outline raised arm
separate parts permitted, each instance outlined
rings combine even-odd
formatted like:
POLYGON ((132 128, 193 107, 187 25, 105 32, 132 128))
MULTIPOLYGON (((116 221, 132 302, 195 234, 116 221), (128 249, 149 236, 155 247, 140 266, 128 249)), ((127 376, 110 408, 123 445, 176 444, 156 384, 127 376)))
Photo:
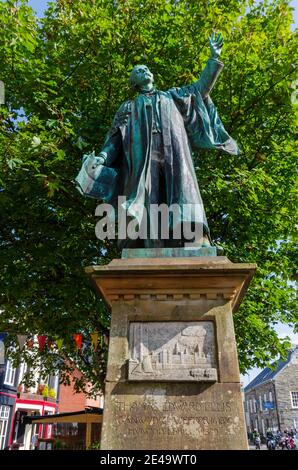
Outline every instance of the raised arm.
POLYGON ((223 38, 221 34, 216 35, 214 31, 209 38, 209 43, 211 52, 211 56, 206 65, 199 79, 195 85, 201 94, 204 99, 210 92, 215 84, 218 77, 223 67, 223 63, 219 59, 219 58, 223 44, 223 38))

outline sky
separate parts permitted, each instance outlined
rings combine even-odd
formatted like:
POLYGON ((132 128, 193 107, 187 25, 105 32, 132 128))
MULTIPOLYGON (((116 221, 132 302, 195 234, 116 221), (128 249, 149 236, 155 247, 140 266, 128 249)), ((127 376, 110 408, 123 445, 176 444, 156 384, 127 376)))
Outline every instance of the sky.
MULTIPOLYGON (((298 334, 294 334, 291 328, 286 325, 278 324, 276 330, 280 337, 290 336, 292 343, 298 344, 298 334)), ((39 17, 43 17, 43 13, 46 8, 48 1, 46 0, 29 0, 28 3, 36 12, 39 17)), ((262 369, 253 368, 244 376, 240 376, 244 386, 246 386, 262 369)), ((298 0, 292 0, 291 5, 294 9, 294 23, 293 27, 298 27, 298 0)))
MULTIPOLYGON (((47 5, 47 0, 29 0, 28 3, 31 7, 35 10, 39 17, 42 17, 47 5)), ((291 6, 295 9, 294 14, 294 23, 297 28, 298 26, 298 0, 292 0, 291 2, 291 6)))
MULTIPOLYGON (((292 343, 296 345, 298 345, 298 334, 293 333, 293 330, 287 325, 279 323, 276 328, 275 328, 278 334, 278 336, 282 338, 289 337, 292 343)), ((255 368, 251 368, 246 375, 241 375, 241 383, 242 381, 244 387, 249 384, 249 382, 253 380, 263 369, 255 368)))

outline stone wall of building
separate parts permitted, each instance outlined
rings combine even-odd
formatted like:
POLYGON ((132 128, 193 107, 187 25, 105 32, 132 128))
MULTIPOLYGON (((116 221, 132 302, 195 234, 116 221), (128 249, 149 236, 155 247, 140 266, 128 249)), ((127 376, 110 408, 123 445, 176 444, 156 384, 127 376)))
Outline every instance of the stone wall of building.
POLYGON ((298 406, 295 408, 292 403, 291 392, 296 392, 298 400, 298 358, 296 355, 292 360, 283 370, 276 375, 275 379, 275 383, 277 398, 277 402, 278 410, 280 418, 280 423, 282 430, 294 428, 298 429, 298 406))
POLYGON ((259 432, 265 435, 268 429, 278 430, 279 426, 279 418, 277 414, 274 384, 271 380, 270 382, 266 382, 250 390, 245 395, 245 406, 247 421, 247 428, 250 433, 253 429, 257 428, 259 432), (264 405, 267 404, 272 403, 272 409, 264 405))
POLYGON ((268 429, 275 431, 279 430, 283 431, 285 430, 298 429, 298 347, 290 353, 290 361, 281 370, 272 376, 270 380, 264 382, 259 384, 245 392, 245 405, 247 430, 250 432, 257 428, 260 433, 265 434, 268 429))

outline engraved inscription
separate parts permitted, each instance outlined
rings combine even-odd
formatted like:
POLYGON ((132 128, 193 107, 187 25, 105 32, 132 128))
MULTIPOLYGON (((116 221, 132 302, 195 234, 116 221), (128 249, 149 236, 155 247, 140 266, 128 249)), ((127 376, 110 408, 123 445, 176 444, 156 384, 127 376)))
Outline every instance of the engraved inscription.
POLYGON ((115 400, 113 403, 113 420, 118 430, 122 428, 125 435, 145 435, 154 437, 156 435, 177 435, 186 436, 193 433, 195 436, 212 434, 217 435, 223 432, 228 428, 230 433, 235 434, 238 429, 238 421, 236 417, 238 413, 234 403, 230 401, 175 401, 167 400, 163 403, 143 401, 133 401, 128 402, 115 400))
POLYGON ((114 399, 112 402, 114 411, 121 412, 139 412, 143 413, 150 412, 148 413, 161 412, 188 412, 186 413, 201 412, 227 413, 233 410, 231 401, 185 401, 187 400, 172 401, 167 399, 161 406, 157 407, 155 402, 137 401, 131 401, 127 402, 123 400, 118 400, 114 399))
POLYGON ((215 343, 214 324, 208 320, 199 322, 131 322, 129 330, 129 380, 148 381, 180 381, 213 382, 217 381, 217 372, 215 354, 215 343))

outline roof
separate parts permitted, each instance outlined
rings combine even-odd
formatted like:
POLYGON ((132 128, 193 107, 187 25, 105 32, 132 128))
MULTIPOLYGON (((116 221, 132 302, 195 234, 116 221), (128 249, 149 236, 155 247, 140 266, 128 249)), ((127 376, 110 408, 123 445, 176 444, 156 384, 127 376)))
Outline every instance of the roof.
POLYGON ((273 380, 282 369, 292 361, 293 355, 297 355, 298 353, 298 346, 297 346, 293 349, 292 349, 288 352, 288 356, 286 360, 282 361, 279 362, 275 368, 269 367, 267 367, 262 371, 244 388, 244 392, 247 392, 252 389, 270 380, 273 380))
POLYGON ((45 423, 49 424, 54 423, 73 423, 102 422, 103 409, 99 408, 93 409, 87 409, 80 411, 54 414, 42 416, 39 415, 27 416, 23 419, 26 424, 36 424, 45 423))

